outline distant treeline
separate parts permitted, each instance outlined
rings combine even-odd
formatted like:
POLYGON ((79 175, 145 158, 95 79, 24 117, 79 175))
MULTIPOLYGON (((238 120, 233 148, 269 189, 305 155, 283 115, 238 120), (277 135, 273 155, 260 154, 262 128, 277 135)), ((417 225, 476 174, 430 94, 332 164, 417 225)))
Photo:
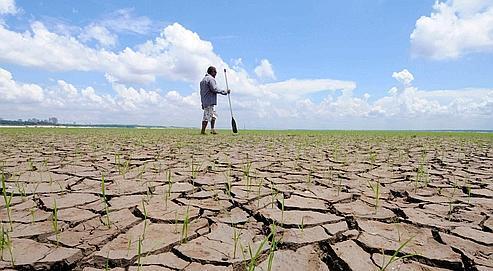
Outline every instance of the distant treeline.
POLYGON ((28 120, 6 120, 0 119, 0 125, 21 126, 59 126, 82 127, 86 127, 88 126, 93 127, 97 127, 120 128, 134 128, 139 127, 136 125, 132 125, 110 124, 90 124, 92 125, 86 124, 67 124, 55 123, 45 120, 38 120, 34 121, 28 120))

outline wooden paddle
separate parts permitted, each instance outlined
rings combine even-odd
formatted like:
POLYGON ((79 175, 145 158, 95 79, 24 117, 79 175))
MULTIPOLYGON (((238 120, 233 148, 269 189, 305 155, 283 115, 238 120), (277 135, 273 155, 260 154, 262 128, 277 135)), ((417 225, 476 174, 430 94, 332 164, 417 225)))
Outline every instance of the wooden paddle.
MULTIPOLYGON (((231 121, 232 129, 233 133, 237 133, 238 132, 236 122, 233 116, 232 108, 231 103, 230 95, 228 92, 228 98, 230 110, 232 120, 231 121)), ((227 78, 227 74, 226 69, 224 69, 224 73, 225 77, 226 85, 227 90, 229 90, 228 82, 227 78)))

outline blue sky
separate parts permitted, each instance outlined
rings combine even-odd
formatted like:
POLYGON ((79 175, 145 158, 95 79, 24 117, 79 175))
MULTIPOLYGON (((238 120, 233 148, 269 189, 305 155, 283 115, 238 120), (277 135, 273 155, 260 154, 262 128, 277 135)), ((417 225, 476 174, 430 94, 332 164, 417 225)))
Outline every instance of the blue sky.
MULTIPOLYGON (((176 2, 150 1, 26 1, 0 0, 0 76, 0 117, 8 119, 57 116, 61 121, 84 123, 121 123, 186 126, 197 126, 201 119, 198 84, 207 66, 212 64, 230 70, 233 105, 240 127, 252 128, 351 129, 493 129, 493 0, 403 1, 215 1, 180 1, 176 2)), ((227 99, 219 96, 218 113, 218 127, 228 127, 229 119, 227 99)), ((224 88, 223 74, 219 72, 218 83, 224 88)))

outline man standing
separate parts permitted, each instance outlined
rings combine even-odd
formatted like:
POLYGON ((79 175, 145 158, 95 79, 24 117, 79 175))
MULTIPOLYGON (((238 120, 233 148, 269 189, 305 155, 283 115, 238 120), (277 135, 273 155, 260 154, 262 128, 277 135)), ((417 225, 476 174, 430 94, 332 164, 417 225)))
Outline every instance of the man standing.
POLYGON ((200 91, 202 107, 204 111, 202 123, 202 127, 201 134, 205 134, 205 131, 209 121, 210 121, 211 125, 211 134, 217 134, 214 128, 215 124, 216 117, 216 113, 213 106, 217 105, 217 94, 226 95, 230 93, 230 90, 220 90, 217 86, 215 78, 217 72, 215 67, 211 66, 207 69, 207 73, 200 83, 200 91))

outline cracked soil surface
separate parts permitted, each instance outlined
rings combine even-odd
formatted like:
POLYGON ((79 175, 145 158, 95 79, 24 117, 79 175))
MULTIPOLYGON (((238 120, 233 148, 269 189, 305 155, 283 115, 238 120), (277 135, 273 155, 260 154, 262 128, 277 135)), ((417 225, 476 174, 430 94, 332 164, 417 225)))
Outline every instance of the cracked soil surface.
POLYGON ((235 136, 226 133, 202 136, 190 130, 89 129, 2 129, 0 135, 0 166, 3 178, 0 218, 2 225, 0 270, 325 270, 493 270, 493 135, 469 134, 390 132, 244 132, 235 136))

